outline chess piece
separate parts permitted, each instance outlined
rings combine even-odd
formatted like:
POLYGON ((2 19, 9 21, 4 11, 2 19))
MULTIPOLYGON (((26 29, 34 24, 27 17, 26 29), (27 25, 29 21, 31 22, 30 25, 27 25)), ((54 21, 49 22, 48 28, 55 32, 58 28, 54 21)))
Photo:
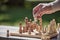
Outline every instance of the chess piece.
POLYGON ((42 33, 41 40, 50 40, 50 36, 45 36, 47 35, 43 34, 42 33))
POLYGON ((28 21, 29 23, 28 17, 25 17, 25 22, 26 28, 28 31, 28 21))
POLYGON ((43 29, 43 31, 45 34, 47 29, 46 25, 45 25, 43 29))
POLYGON ((32 22, 32 19, 30 19, 30 22, 32 22))
POLYGON ((49 23, 47 33, 50 34, 54 33, 53 30, 53 25, 50 25, 49 23))
POLYGON ((30 27, 31 32, 33 32, 33 24, 30 22, 28 22, 28 31, 30 27))
POLYGON ((28 21, 28 17, 25 17, 25 22, 27 25, 28 21))
POLYGON ((7 37, 9 37, 9 30, 7 30, 7 37))
POLYGON ((59 30, 59 34, 58 32, 57 40, 60 40, 60 28, 59 30))
POLYGON ((23 27, 23 33, 25 33, 25 27, 23 27))
POLYGON ((53 33, 56 33, 57 31, 56 27, 56 23, 55 19, 53 19, 50 24, 52 28, 53 33))
POLYGON ((33 29, 36 29, 37 24, 34 22, 33 25, 33 29))
POLYGON ((31 23, 29 21, 28 23, 28 28, 30 28, 31 27, 31 23))
POLYGON ((39 31, 39 26, 40 25, 36 24, 36 31, 39 31))
POLYGON ((50 25, 48 25, 46 33, 47 33, 48 35, 51 30, 49 29, 51 29, 50 25))
POLYGON ((39 18, 40 28, 40 33, 43 29, 42 24, 42 18, 39 18))
POLYGON ((55 19, 52 20, 53 24, 52 24, 54 28, 53 31, 55 34, 57 31, 56 27, 57 28, 56 26, 56 22, 55 19))
POLYGON ((50 23, 48 27, 49 33, 49 34, 56 33, 57 33, 56 26, 56 22, 54 18, 50 23))
POLYGON ((33 23, 31 18, 30 21, 29 20, 30 23, 30 27, 32 33, 33 31, 33 23))
POLYGON ((23 33, 27 32, 27 31, 26 27, 23 27, 23 33))
POLYGON ((32 33, 34 29, 32 25, 31 26, 30 28, 31 30, 32 33))
POLYGON ((57 30, 59 30, 60 28, 60 23, 57 23, 57 30))
POLYGON ((22 34, 22 23, 20 23, 19 26, 19 33, 22 34))
POLYGON ((28 29, 28 34, 32 35, 31 34, 31 28, 28 29))

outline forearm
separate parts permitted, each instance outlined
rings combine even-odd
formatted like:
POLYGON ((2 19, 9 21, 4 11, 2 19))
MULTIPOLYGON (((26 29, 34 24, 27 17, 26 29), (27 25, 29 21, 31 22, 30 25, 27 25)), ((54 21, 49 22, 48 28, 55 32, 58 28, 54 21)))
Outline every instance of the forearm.
POLYGON ((55 1, 50 3, 51 6, 52 4, 52 11, 55 12, 60 10, 60 0, 55 0, 55 1))

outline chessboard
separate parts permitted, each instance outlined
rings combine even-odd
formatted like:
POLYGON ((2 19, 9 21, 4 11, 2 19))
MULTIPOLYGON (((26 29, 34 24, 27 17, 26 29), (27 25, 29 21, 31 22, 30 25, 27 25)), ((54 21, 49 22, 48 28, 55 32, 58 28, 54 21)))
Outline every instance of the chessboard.
MULTIPOLYGON (((42 18, 39 19, 39 26, 36 22, 32 22, 31 18, 29 21, 27 17, 25 17, 24 22, 25 20, 25 25, 23 27, 22 23, 19 23, 19 29, 18 33, 9 33, 10 36, 15 36, 24 37, 37 38, 47 38, 45 37, 50 38, 52 38, 58 35, 57 30, 58 26, 57 28, 55 19, 51 20, 49 25, 47 27, 43 27, 42 24, 42 18)), ((7 30, 7 34, 8 36, 8 32, 7 30)))
MULTIPOLYGON (((41 39, 42 35, 34 35, 24 34, 14 33, 10 33, 10 36, 14 36, 23 37, 35 38, 37 38, 41 39)), ((54 34, 46 35, 44 36, 47 37, 52 38, 57 36, 59 34, 56 33, 52 33, 54 34)))

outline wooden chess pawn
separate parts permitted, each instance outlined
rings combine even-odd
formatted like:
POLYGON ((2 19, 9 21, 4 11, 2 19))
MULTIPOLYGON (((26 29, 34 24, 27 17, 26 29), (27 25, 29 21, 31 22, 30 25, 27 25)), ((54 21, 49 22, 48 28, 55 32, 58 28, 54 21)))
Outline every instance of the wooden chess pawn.
POLYGON ((43 28, 42 25, 42 18, 39 18, 40 30, 41 32, 43 28))
POLYGON ((43 31, 45 34, 47 29, 46 25, 45 25, 43 29, 43 31))
POLYGON ((31 31, 32 33, 33 31, 34 30, 32 26, 30 27, 31 31))
POLYGON ((25 22, 26 28, 28 31, 28 21, 29 23, 28 17, 25 17, 25 22))
POLYGON ((29 22, 30 22, 31 33, 32 31, 33 33, 33 23, 31 18, 29 22))
POLYGON ((9 30, 7 30, 7 37, 9 37, 9 30))
POLYGON ((38 31, 38 24, 36 24, 36 31, 38 31))
POLYGON ((25 33, 25 27, 23 27, 23 33, 25 33))
POLYGON ((25 17, 25 22, 27 25, 28 21, 28 17, 25 17))
POLYGON ((22 34, 22 23, 20 23, 19 26, 19 33, 22 34))
POLYGON ((36 29, 37 24, 35 22, 31 25, 33 25, 33 29, 36 29))
POLYGON ((28 29, 28 34, 32 35, 31 34, 31 28, 28 29))
POLYGON ((53 20, 54 30, 53 30, 55 34, 57 31, 56 26, 56 22, 54 18, 53 20))
POLYGON ((32 19, 30 19, 30 22, 32 22, 32 19))
POLYGON ((28 28, 30 28, 31 27, 31 23, 29 21, 28 23, 28 28))
POLYGON ((57 30, 59 30, 60 28, 60 23, 57 23, 57 30))
POLYGON ((28 31, 30 27, 31 32, 33 32, 33 27, 31 22, 28 22, 28 31))
POLYGON ((48 25, 48 29, 47 32, 48 34, 52 34, 53 33, 53 29, 52 29, 51 25, 48 25))
POLYGON ((25 27, 23 27, 23 33, 27 32, 27 28, 25 27))
POLYGON ((53 33, 56 33, 57 32, 56 27, 56 22, 54 18, 50 23, 50 26, 53 33))

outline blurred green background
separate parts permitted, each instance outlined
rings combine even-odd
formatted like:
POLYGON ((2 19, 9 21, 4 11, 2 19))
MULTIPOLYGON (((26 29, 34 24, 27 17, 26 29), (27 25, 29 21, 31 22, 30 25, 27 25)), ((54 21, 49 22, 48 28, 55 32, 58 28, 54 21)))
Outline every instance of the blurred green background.
MULTIPOLYGON (((36 0, 0 0, 0 25, 9 25, 16 26, 20 23, 18 22, 22 22, 24 25, 24 18, 27 17, 28 17, 28 18, 33 20, 33 18, 32 11, 34 7, 40 3, 48 3, 53 1, 55 0, 38 0, 40 1, 36 0)), ((56 22, 59 23, 60 23, 60 11, 56 12, 52 14, 48 15, 43 15, 43 25, 45 25, 49 24, 49 23, 52 19, 56 19, 56 22)))

